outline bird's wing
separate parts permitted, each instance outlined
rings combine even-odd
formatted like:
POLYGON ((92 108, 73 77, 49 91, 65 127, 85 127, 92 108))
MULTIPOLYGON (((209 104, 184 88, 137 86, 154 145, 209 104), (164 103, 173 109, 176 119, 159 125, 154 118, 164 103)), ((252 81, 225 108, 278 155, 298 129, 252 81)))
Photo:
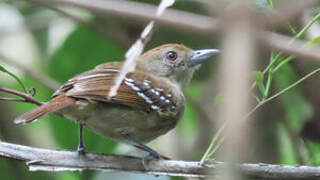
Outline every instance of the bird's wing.
POLYGON ((78 75, 71 79, 55 92, 54 96, 58 96, 64 94, 71 97, 84 99, 125 105, 136 108, 140 108, 147 111, 154 110, 165 111, 170 110, 168 111, 175 110, 177 98, 170 90, 171 85, 164 80, 142 72, 138 72, 128 73, 122 82, 117 94, 109 99, 108 96, 111 89, 117 77, 121 67, 121 64, 117 63, 108 63, 97 66, 94 70, 88 71, 82 74, 78 75))

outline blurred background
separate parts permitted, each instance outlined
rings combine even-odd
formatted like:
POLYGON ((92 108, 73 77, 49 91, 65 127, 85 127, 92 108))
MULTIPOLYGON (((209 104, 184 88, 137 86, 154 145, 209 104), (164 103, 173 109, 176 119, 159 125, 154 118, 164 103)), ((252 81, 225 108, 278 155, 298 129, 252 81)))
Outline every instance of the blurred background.
MULTIPOLYGON (((0 65, 20 78, 27 89, 36 88, 35 98, 44 102, 50 100, 51 95, 58 86, 77 74, 90 69, 104 62, 124 60, 124 53, 138 37, 147 23, 117 16, 113 14, 101 14, 74 7, 54 6, 49 4, 24 1, 0 1, 0 65), (40 73, 53 79, 41 81, 31 76, 29 70, 33 73, 40 73)), ((297 164, 320 165, 320 145, 316 142, 320 140, 320 95, 317 90, 320 86, 319 74, 315 76, 262 107, 255 113, 251 135, 255 145, 249 148, 248 153, 260 155, 250 161, 257 162, 281 164, 297 164)), ((204 66, 197 72, 191 86, 186 90, 187 104, 184 116, 177 128, 156 140, 149 145, 161 153, 173 159, 190 160, 198 161, 206 151, 218 127, 212 124, 210 117, 216 110, 211 107, 218 107, 223 98, 223 92, 219 92, 210 85, 216 83, 217 65, 220 59, 214 59, 204 66)), ((54 114, 49 115, 36 122, 23 126, 13 125, 13 118, 35 107, 35 105, 21 103, 0 101, 0 140, 8 142, 43 148, 76 150, 78 138, 77 133, 77 125, 54 114)), ((0 158, 0 177, 7 179, 94 179, 171 179, 167 177, 156 177, 149 175, 87 171, 81 173, 73 172, 57 172, 53 173, 37 172, 29 172, 24 163, 17 161, 0 158)), ((145 49, 168 43, 179 43, 195 49, 220 48, 219 33, 215 36, 159 26, 155 32, 151 41, 145 49)), ((273 77, 269 94, 274 94, 293 83, 320 65, 294 60, 281 67, 273 77)), ((113 153, 140 156, 145 154, 130 146, 112 141, 96 135, 90 131, 84 130, 84 142, 89 152, 113 153)), ((313 7, 305 10, 295 18, 275 30, 292 37, 310 22, 320 11, 320 7, 313 7)), ((209 15, 207 8, 207 0, 178 0, 172 8, 199 14, 209 15)), ((320 20, 318 19, 302 38, 319 44, 320 32, 320 20)), ((21 86, 11 77, 4 73, 0 73, 0 86, 22 91, 21 86)), ((264 69, 268 64, 272 55, 270 51, 265 50, 259 53, 257 61, 257 71, 264 69)), ((254 8, 263 8, 265 13, 273 11, 269 1, 260 0, 252 2, 254 8)), ((139 0, 139 2, 158 5, 159 1, 139 0)), ((259 89, 252 93, 259 97, 259 89)), ((1 93, 4 97, 9 95, 1 93)))

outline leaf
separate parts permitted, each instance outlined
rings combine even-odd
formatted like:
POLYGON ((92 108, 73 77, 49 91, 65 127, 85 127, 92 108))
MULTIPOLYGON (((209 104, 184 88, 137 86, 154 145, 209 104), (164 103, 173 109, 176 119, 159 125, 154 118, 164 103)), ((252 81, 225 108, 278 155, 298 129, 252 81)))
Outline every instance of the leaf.
POLYGON ((317 37, 308 42, 307 46, 312 46, 317 45, 315 46, 320 46, 320 36, 317 37))
POLYGON ((262 94, 264 94, 265 90, 264 84, 263 83, 264 79, 264 75, 263 72, 259 71, 255 71, 251 73, 252 78, 256 81, 258 87, 262 94))
POLYGON ((15 79, 20 85, 23 89, 26 94, 27 92, 27 91, 23 83, 22 82, 17 76, 10 72, 2 66, 0 64, 0 71, 1 71, 7 74, 15 79))

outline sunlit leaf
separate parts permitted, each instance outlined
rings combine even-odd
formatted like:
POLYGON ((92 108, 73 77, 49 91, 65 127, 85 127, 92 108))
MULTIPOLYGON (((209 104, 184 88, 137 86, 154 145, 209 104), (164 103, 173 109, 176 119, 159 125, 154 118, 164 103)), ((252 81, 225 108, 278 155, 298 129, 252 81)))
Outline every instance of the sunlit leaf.
POLYGON ((258 87, 262 94, 265 92, 265 88, 263 83, 264 79, 264 75, 263 72, 259 71, 255 71, 251 73, 252 78, 254 79, 257 84, 258 87))
POLYGON ((320 36, 317 37, 308 42, 308 46, 315 46, 313 45, 319 46, 320 44, 320 36))

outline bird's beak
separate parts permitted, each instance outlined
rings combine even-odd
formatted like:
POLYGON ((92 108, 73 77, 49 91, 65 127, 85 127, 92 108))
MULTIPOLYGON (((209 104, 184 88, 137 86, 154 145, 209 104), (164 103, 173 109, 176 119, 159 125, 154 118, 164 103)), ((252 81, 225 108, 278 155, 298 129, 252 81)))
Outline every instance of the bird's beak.
POLYGON ((205 49, 201 50, 197 50, 195 51, 194 52, 187 64, 188 64, 189 67, 196 66, 194 65, 200 64, 206 61, 211 59, 214 56, 220 54, 220 50, 216 49, 205 49))

